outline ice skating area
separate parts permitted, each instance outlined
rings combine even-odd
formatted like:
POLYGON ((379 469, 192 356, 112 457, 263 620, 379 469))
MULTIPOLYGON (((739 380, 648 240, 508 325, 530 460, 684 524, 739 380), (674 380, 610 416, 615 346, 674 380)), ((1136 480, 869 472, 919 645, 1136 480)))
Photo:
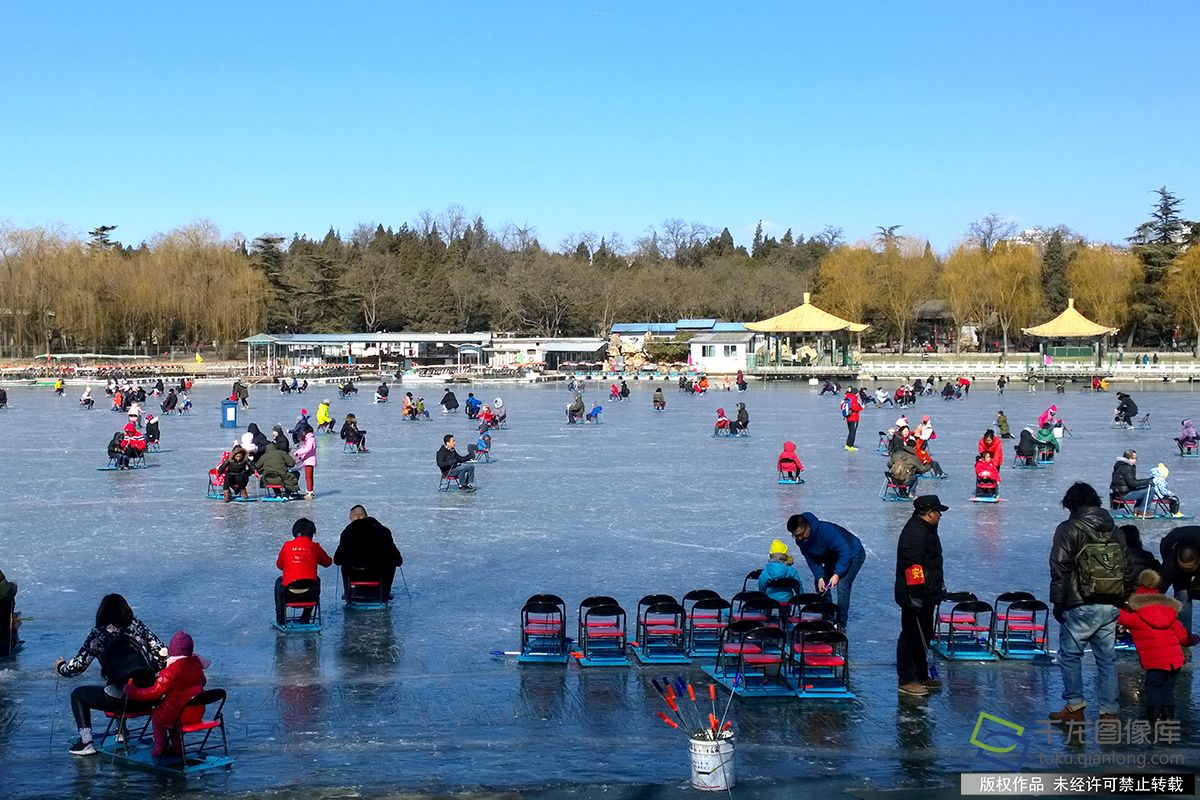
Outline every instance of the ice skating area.
MULTIPOLYGON (((588 386, 583 399, 604 403, 603 425, 566 425, 570 395, 560 386, 455 388, 506 401, 509 428, 492 434, 494 463, 477 465, 477 493, 439 493, 435 451, 451 432, 464 452, 476 429, 462 414, 439 414, 440 387, 394 385, 389 404, 375 405, 365 383, 357 397, 340 399, 332 386, 283 397, 271 386, 253 388, 236 432, 219 428, 221 388, 195 388, 193 416, 162 418, 162 453, 147 455, 154 469, 104 472, 105 446, 126 417, 108 411, 102 390, 95 411, 80 410, 76 390, 59 399, 47 388, 10 388, 1 465, 6 475, 0 568, 20 586, 23 649, 0 665, 0 792, 5 797, 310 796, 347 787, 372 796, 394 791, 526 788, 619 783, 682 786, 688 779, 687 743, 658 720, 662 704, 650 679, 680 673, 707 687, 699 664, 663 669, 523 665, 492 652, 519 649, 519 609, 530 595, 544 591, 564 597, 571 636, 577 603, 588 595, 612 595, 632 613, 643 595, 713 589, 726 598, 741 589, 746 572, 762 567, 789 514, 809 511, 853 530, 868 548, 848 619, 853 700, 733 701, 739 787, 766 785, 861 789, 955 785, 959 772, 982 768, 970 735, 981 710, 1028 727, 1030 767, 1044 754, 1114 753, 1181 756, 1193 770, 1200 756, 1193 667, 1185 666, 1179 692, 1180 744, 1073 747, 1038 722, 1062 703, 1058 668, 1022 662, 938 663, 946 688, 924 700, 897 697, 894 663, 899 614, 892 598, 896 539, 912 505, 880 501, 886 460, 874 451, 879 432, 901 413, 891 408, 864 410, 856 452, 846 452, 838 398, 801 384, 752 385, 749 391, 689 397, 665 383, 666 412, 652 410, 650 384, 638 382, 627 402, 609 403, 607 385, 588 386), (179 783, 98 757, 75 759, 65 751, 75 734, 66 697, 79 682, 100 683, 97 665, 80 679, 55 681, 54 660, 72 656, 90 629, 98 600, 109 591, 126 595, 140 619, 164 639, 183 628, 210 660, 209 686, 227 689, 226 721, 235 768, 179 783), (316 636, 283 635, 271 628, 275 558, 298 516, 310 517, 330 553, 357 502, 392 530, 403 555, 410 600, 397 580, 395 601, 385 611, 346 611, 338 598, 336 569, 323 570, 323 630, 316 636), (370 454, 347 454, 336 435, 319 435, 314 500, 226 504, 205 497, 207 472, 249 422, 290 429, 302 407, 313 413, 326 397, 338 422, 351 411, 369 435, 370 454), (803 485, 779 485, 775 459, 786 440, 794 440, 806 468, 803 485), (712 438, 717 407, 731 413, 743 401, 751 417, 750 437, 712 438), (402 421, 399 400, 406 388, 425 396, 432 421, 402 421)), ((1130 446, 1139 452, 1139 476, 1162 461, 1187 513, 1200 508, 1200 460, 1181 459, 1172 437, 1200 405, 1188 390, 1127 387, 1154 422, 1149 430, 1113 430, 1114 394, 1006 392, 977 383, 965 401, 925 397, 905 412, 914 423, 929 413, 938 432, 929 449, 950 477, 918 486, 951 507, 941 521, 947 589, 973 592, 989 602, 1004 591, 1025 590, 1046 599, 1050 535, 1066 514, 1057 504, 1071 482, 1085 479, 1106 497, 1113 462, 1130 446), (1011 470, 1012 440, 1006 440, 999 504, 973 504, 975 444, 1003 409, 1015 436, 1053 402, 1071 430, 1053 467, 1011 470)), ((1141 716, 1141 672, 1132 652, 1119 661, 1123 720, 1141 716)), ((1166 520, 1140 523, 1148 550, 1175 525, 1166 520)))

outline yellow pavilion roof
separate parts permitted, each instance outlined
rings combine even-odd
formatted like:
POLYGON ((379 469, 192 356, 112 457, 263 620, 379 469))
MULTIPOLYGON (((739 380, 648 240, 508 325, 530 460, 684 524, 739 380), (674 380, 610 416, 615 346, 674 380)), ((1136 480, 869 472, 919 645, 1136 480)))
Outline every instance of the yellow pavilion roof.
POLYGON ((1074 299, 1070 298, 1066 309, 1055 318, 1041 325, 1022 329, 1024 333, 1037 337, 1046 338, 1080 338, 1095 337, 1115 333, 1117 329, 1098 324, 1086 318, 1074 306, 1074 299))
POLYGON ((804 302, 799 306, 776 316, 756 322, 746 323, 745 327, 751 331, 774 333, 822 333, 846 330, 857 333, 867 330, 870 326, 866 324, 850 322, 815 306, 810 302, 810 292, 803 295, 804 302))

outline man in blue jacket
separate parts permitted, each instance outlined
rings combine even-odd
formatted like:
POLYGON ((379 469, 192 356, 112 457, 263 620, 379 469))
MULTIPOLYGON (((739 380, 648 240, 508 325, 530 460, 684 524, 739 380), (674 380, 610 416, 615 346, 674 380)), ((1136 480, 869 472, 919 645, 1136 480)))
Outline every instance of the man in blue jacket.
POLYGON ((853 533, 834 523, 820 520, 811 512, 790 516, 787 522, 787 529, 799 547, 815 579, 816 590, 822 593, 836 589, 837 624, 842 631, 846 628, 853 581, 866 560, 866 553, 862 543, 853 533))

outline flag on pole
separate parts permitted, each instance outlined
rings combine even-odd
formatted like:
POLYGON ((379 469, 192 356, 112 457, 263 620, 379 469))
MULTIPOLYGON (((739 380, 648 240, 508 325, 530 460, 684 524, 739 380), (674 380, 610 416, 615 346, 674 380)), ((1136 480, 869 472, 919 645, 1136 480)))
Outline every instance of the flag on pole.
POLYGON ((195 359, 197 364, 202 364, 203 360, 198 350, 195 355, 195 359))

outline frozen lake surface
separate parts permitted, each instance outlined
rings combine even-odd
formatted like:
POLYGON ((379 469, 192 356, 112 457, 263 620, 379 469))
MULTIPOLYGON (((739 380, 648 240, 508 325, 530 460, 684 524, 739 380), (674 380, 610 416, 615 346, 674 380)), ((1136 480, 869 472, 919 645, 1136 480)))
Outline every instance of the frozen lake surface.
MULTIPOLYGON (((164 418, 157 469, 101 473, 106 442, 125 419, 106 410, 79 411, 76 387, 60 400, 47 389, 10 388, 0 466, 9 478, 0 530, 0 568, 21 586, 24 650, 0 667, 0 795, 7 797, 154 797, 271 792, 307 798, 310 787, 382 792, 613 783, 680 784, 688 778, 685 741, 660 723, 650 678, 666 670, 520 667, 488 653, 518 648, 518 608, 531 593, 551 592, 565 597, 569 618, 585 595, 614 594, 631 614, 642 595, 712 587, 728 598, 764 559, 789 514, 808 510, 855 530, 870 552, 855 587, 850 623, 854 702, 735 702, 739 781, 869 788, 946 784, 978 763, 968 738, 980 710, 1036 729, 1048 710, 1061 707, 1059 671, 1026 663, 939 664, 947 688, 925 702, 898 699, 893 666, 898 617, 892 598, 895 539, 912 507, 879 501, 885 459, 875 453, 876 433, 896 420, 892 408, 864 412, 857 453, 846 453, 838 400, 804 384, 781 384, 690 399, 666 385, 667 413, 652 413, 649 383, 631 382, 632 400, 612 405, 598 386, 584 396, 604 402, 604 426, 566 426, 563 411, 570 397, 562 386, 475 387, 481 398, 505 397, 511 428, 493 435, 496 463, 478 466, 479 491, 439 495, 434 455, 444 433, 456 433, 461 452, 475 436, 466 418, 436 413, 441 387, 410 387, 434 409, 433 422, 401 422, 398 385, 388 406, 372 405, 367 385, 356 399, 338 400, 332 387, 292 396, 257 387, 239 422, 290 428, 300 410, 331 396, 336 419, 353 410, 369 434, 370 455, 343 455, 339 439, 321 435, 314 501, 225 505, 205 498, 206 474, 235 433, 218 428, 220 389, 196 389, 194 418, 164 418), (177 784, 97 758, 72 758, 69 691, 83 682, 100 682, 98 668, 56 687, 52 662, 73 655, 87 633, 100 596, 120 591, 159 637, 185 628, 212 663, 208 685, 228 689, 227 720, 235 769, 177 784), (411 603, 397 580, 397 600, 387 612, 345 612, 335 597, 335 572, 323 571, 324 629, 318 637, 278 636, 271 627, 275 556, 298 515, 310 516, 330 553, 355 502, 391 528, 404 555, 411 603), (752 436, 737 441, 709 437, 718 405, 732 416, 738 400, 748 403, 752 436), (803 486, 777 486, 774 461, 786 439, 794 440, 807 469, 803 486)), ((1114 459, 1129 445, 1139 450, 1139 476, 1163 460, 1187 512, 1200 506, 1200 460, 1180 460, 1173 439, 1183 416, 1200 416, 1197 396, 1185 390, 1134 390, 1136 400, 1155 420, 1151 432, 1110 430, 1114 395, 1006 393, 978 384, 965 402, 923 398, 908 416, 932 415, 938 435, 932 452, 952 477, 920 485, 952 508, 941 521, 948 589, 973 591, 986 601, 1009 589, 1048 594, 1047 556, 1053 527, 1065 516, 1057 502, 1072 480, 1089 480, 1104 496, 1114 459), (1052 401, 1074 432, 1051 470, 1011 471, 1008 442, 1000 505, 971 504, 975 444, 1003 407, 1016 434, 1052 401)), ((1166 750, 1194 765, 1200 752, 1193 669, 1186 667, 1179 692, 1185 743, 1166 750)), ((1137 660, 1121 656, 1122 717, 1141 716, 1137 660)), ((1039 735, 1034 752, 1066 752, 1065 742, 1039 735)), ((1152 551, 1171 524, 1143 524, 1152 551)))

